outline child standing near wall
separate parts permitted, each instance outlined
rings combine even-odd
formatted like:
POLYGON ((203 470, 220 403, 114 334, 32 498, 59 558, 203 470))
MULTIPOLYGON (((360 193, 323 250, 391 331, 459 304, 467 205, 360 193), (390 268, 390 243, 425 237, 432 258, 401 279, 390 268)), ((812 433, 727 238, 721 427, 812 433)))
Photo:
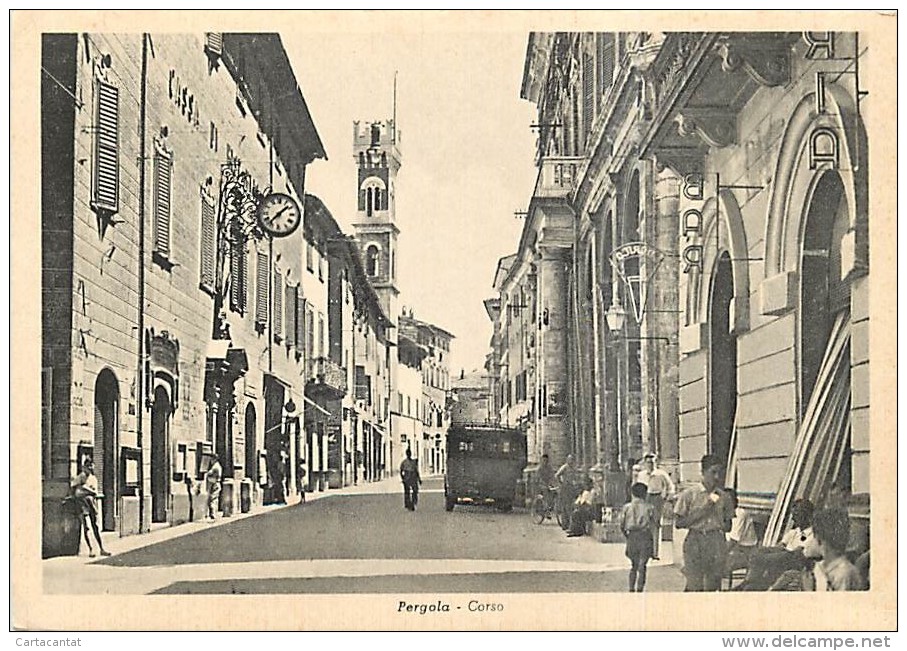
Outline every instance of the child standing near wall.
POLYGON ((631 562, 631 568, 628 576, 629 592, 643 592, 645 586, 648 560, 653 554, 653 542, 652 531, 656 519, 654 506, 646 501, 648 488, 645 484, 637 482, 631 485, 631 501, 623 506, 620 518, 620 527, 627 540, 625 553, 631 562))

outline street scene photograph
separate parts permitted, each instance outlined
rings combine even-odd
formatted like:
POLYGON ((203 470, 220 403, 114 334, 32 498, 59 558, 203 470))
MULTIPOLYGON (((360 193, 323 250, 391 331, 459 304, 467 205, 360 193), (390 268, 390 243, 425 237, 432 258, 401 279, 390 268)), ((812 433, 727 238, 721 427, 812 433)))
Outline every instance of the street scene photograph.
MULTIPOLYGON (((33 514, 40 547, 38 592, 46 597, 221 596, 381 596, 384 614, 327 618, 340 628, 428 626, 433 617, 515 617, 516 601, 580 597, 644 610, 641 594, 851 592, 855 601, 894 586, 880 540, 895 540, 893 500, 878 492, 880 454, 894 481, 894 422, 878 417, 877 372, 894 382, 893 359, 877 357, 876 319, 883 299, 869 271, 879 219, 892 225, 894 212, 877 198, 883 163, 892 163, 894 131, 878 130, 891 101, 878 91, 892 44, 855 20, 798 21, 795 12, 769 30, 743 22, 723 31, 682 31, 643 15, 575 12, 548 30, 453 12, 461 24, 443 28, 444 12, 290 13, 271 27, 206 31, 202 20, 161 22, 154 11, 107 29, 41 29, 34 37, 36 97, 40 269, 29 300, 40 298, 40 370, 40 431, 28 440, 35 463, 33 514)), ((859 626, 861 614, 841 602, 841 626, 859 626)), ((205 628, 212 623, 173 614, 176 628, 205 628)), ((763 617, 784 616, 786 597, 778 595, 763 617)), ((320 628, 310 618, 261 626, 320 628)), ((605 610, 586 627, 610 629, 605 610)), ((110 622, 86 610, 81 623, 110 622)))

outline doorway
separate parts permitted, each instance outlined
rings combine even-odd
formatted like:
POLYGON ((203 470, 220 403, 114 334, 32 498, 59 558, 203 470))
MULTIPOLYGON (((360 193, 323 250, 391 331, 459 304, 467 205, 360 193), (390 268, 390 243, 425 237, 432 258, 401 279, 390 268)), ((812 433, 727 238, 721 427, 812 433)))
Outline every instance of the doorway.
POLYGON ((167 522, 169 490, 169 454, 168 456, 170 418, 172 410, 169 394, 163 386, 155 387, 151 418, 151 492, 152 502, 151 507, 152 523, 167 522))
POLYGON ((720 255, 715 268, 712 282, 709 319, 710 329, 710 407, 709 452, 721 459, 726 468, 729 462, 731 441, 737 406, 737 343, 730 319, 730 307, 734 296, 733 271, 729 254, 725 251, 720 255))
MULTIPOLYGON (((850 221, 843 183, 837 171, 827 171, 820 178, 811 196, 804 229, 800 263, 799 329, 800 335, 800 367, 799 371, 800 395, 799 413, 802 421, 816 387, 822 363, 828 347, 834 323, 840 312, 850 309, 850 283, 842 279, 841 240, 849 228, 850 221)), ((830 478, 833 483, 849 491, 852 487, 851 444, 848 418, 847 423, 848 430, 842 443, 842 458, 837 476, 830 478)))
POLYGON ((116 527, 116 514, 118 493, 116 483, 116 471, 118 464, 116 452, 119 438, 119 395, 118 382, 114 373, 109 369, 104 368, 99 374, 95 382, 94 427, 94 461, 98 478, 100 483, 99 489, 103 496, 101 503, 101 526, 103 531, 114 531, 116 527))
POLYGON ((247 406, 245 416, 245 477, 252 481, 253 486, 258 485, 258 460, 256 434, 256 412, 254 404, 250 403, 247 406))
POLYGON ((818 182, 811 199, 804 233, 801 257, 800 310, 800 414, 802 418, 814 388, 836 314, 850 305, 849 283, 841 281, 841 258, 840 243, 850 224, 842 181, 836 172, 826 172, 818 182))

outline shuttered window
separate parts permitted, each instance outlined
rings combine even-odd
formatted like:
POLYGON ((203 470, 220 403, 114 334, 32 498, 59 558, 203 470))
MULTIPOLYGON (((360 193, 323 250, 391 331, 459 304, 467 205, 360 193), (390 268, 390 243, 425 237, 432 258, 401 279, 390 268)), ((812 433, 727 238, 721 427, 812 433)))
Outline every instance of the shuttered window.
POLYGON ((314 359, 314 342, 315 338, 314 325, 314 319, 315 317, 313 309, 307 306, 306 311, 306 354, 308 359, 314 359))
POLYGON ((275 268, 273 283, 273 322, 272 327, 275 340, 279 342, 282 335, 283 309, 283 281, 280 273, 275 268))
POLYGON ((230 259, 230 307, 232 311, 243 314, 247 311, 248 279, 248 265, 245 241, 242 240, 231 244, 230 259))
POLYGON ((296 331, 295 342, 297 352, 302 353, 305 345, 305 300, 302 296, 300 291, 301 287, 297 287, 295 298, 295 309, 296 313, 295 318, 296 331))
POLYGON ((153 176, 153 186, 154 190, 153 201, 154 229, 154 252, 164 259, 169 260, 171 251, 170 246, 171 211, 172 177, 172 154, 156 146, 154 155, 153 176))
POLYGON ((263 326, 267 324, 270 301, 269 300, 269 286, 270 264, 269 255, 264 252, 257 252, 256 267, 256 313, 255 320, 256 324, 263 326))
POLYGON ((584 52, 583 57, 582 79, 583 99, 583 140, 588 144, 592 129, 594 115, 595 99, 595 93, 594 60, 591 54, 584 52))
POLYGON ((295 286, 291 286, 287 283, 285 291, 285 299, 284 303, 285 317, 285 327, 286 331, 285 342, 288 348, 294 346, 295 342, 296 328, 296 294, 299 289, 295 286))
POLYGON ((603 33, 597 35, 597 60, 599 87, 599 94, 603 93, 608 88, 612 85, 614 72, 615 60, 615 35, 611 33, 603 33))
POLYGON ((203 189, 200 194, 201 214, 200 270, 200 286, 207 291, 213 293, 215 280, 216 248, 216 215, 214 201, 203 189))
POLYGON ((118 88, 102 80, 96 80, 95 85, 94 146, 92 172, 92 188, 91 205, 94 210, 110 213, 118 212, 119 187, 118 148, 118 88))
POLYGON ((222 55, 223 49, 223 33, 205 33, 205 51, 211 56, 218 57, 222 55))

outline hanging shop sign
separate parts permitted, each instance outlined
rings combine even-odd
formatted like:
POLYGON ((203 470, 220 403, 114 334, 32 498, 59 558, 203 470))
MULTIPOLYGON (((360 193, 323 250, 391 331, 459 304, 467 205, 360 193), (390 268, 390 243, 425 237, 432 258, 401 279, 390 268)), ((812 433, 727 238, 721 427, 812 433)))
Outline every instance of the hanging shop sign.
POLYGON ((610 253, 611 263, 626 286, 634 316, 637 323, 641 323, 645 309, 649 287, 658 267, 666 255, 660 250, 643 242, 633 242, 622 245, 610 253))

